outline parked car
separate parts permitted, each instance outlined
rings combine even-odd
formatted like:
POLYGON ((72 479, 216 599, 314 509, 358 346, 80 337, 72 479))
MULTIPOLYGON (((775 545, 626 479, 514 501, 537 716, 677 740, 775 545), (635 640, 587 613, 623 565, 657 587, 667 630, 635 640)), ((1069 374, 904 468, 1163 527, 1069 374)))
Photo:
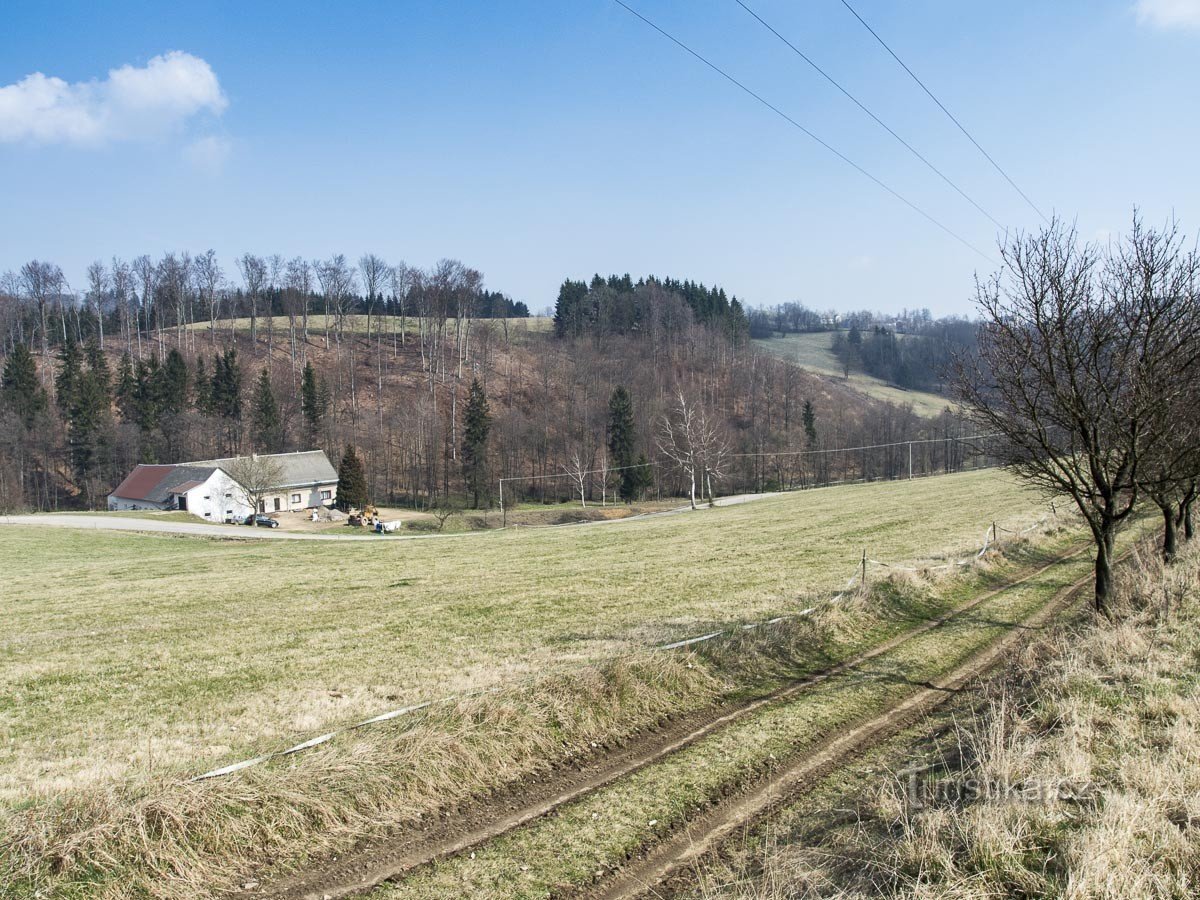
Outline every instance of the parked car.
POLYGON ((260 527, 275 528, 280 527, 279 522, 276 520, 264 515, 252 515, 245 519, 243 524, 248 525, 255 525, 260 527))

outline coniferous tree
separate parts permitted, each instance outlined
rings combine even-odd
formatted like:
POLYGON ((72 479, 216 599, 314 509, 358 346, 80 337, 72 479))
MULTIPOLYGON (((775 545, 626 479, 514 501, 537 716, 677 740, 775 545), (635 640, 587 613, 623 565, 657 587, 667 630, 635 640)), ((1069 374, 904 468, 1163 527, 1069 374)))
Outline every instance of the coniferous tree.
POLYGON ((0 399, 5 407, 12 411, 28 431, 33 428, 39 414, 47 408, 47 397, 38 382, 35 360, 25 344, 16 344, 6 360, 0 383, 0 399))
POLYGON ((317 377, 311 363, 306 363, 303 372, 301 390, 301 406, 307 429, 307 436, 310 447, 314 447, 318 444, 327 404, 324 387, 317 377))
POLYGON ((131 358, 128 352, 124 352, 119 363, 115 399, 123 421, 128 422, 136 422, 136 415, 137 382, 131 358))
POLYGON ((81 377, 81 367, 82 361, 78 346, 71 336, 59 350, 60 368, 55 380, 55 398, 59 413, 65 420, 69 420, 75 401, 79 381, 81 377))
POLYGON ((256 384, 252 407, 252 438, 257 451, 264 453, 277 453, 282 450, 284 442, 284 429, 270 379, 268 369, 264 367, 256 384))
POLYGON ((188 407, 189 382, 190 378, 187 364, 182 354, 173 347, 168 353, 162 371, 160 396, 162 412, 167 415, 178 415, 188 407))
POLYGON ((240 444, 242 412, 242 373, 235 349, 231 348, 216 357, 216 364, 211 384, 212 414, 220 418, 225 427, 226 445, 225 451, 231 454, 236 453, 240 444))
POLYGON ((107 472, 111 458, 111 402, 107 381, 107 366, 103 365, 80 373, 72 391, 73 402, 68 419, 68 448, 73 472, 89 506, 95 506, 99 482, 107 472))
POLYGON ((636 468, 631 471, 631 483, 629 489, 632 500, 640 499, 645 492, 653 485, 653 473, 649 462, 644 453, 640 453, 635 464, 636 468))
POLYGON ((197 360, 194 378, 193 399, 194 406, 197 411, 206 414, 212 413, 212 387, 203 356, 197 360))
POLYGON ((609 403, 608 446, 610 461, 613 468, 617 469, 620 481, 619 494, 622 500, 628 503, 635 499, 638 492, 640 477, 639 470, 634 468, 635 431, 632 400, 628 391, 624 386, 618 386, 611 395, 609 403))
POLYGON ((815 423, 815 412, 811 401, 806 399, 803 405, 802 420, 809 448, 815 446, 817 439, 817 435, 815 423))
POLYGON ((352 507, 362 509, 368 501, 367 485, 364 467, 353 446, 347 445, 338 469, 337 506, 345 512, 352 507))
POLYGON ((95 337, 90 337, 87 343, 85 352, 89 369, 99 388, 103 393, 107 404, 111 407, 112 397, 112 375, 106 358, 95 337))
POLYGON ((476 377, 472 381, 464 414, 464 433, 462 445, 462 456, 464 475, 468 492, 472 494, 474 508, 479 508, 481 497, 487 492, 487 442, 491 424, 491 418, 485 391, 476 377))

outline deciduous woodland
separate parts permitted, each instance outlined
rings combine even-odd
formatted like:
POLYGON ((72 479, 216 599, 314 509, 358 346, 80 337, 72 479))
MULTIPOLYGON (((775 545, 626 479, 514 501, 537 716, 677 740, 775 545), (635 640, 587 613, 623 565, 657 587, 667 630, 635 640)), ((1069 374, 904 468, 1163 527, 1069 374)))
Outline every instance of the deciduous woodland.
POLYGON ((211 252, 93 263, 83 292, 72 292, 57 264, 33 260, 0 281, 0 326, 3 336, 3 399, 0 417, 0 506, 9 509, 94 508, 134 464, 319 447, 336 463, 349 445, 363 459, 371 501, 433 507, 452 497, 483 505, 496 503, 499 478, 509 499, 607 501, 637 497, 759 491, 837 480, 868 480, 958 469, 979 460, 970 444, 960 441, 972 428, 952 411, 929 420, 902 406, 879 402, 754 350, 744 309, 725 290, 668 278, 616 276, 563 283, 553 320, 530 317, 527 304, 485 289, 483 273, 450 259, 427 269, 389 264, 369 253, 354 264, 339 254, 318 262, 245 254, 229 264, 211 252), (467 405, 474 384, 476 418, 467 429, 467 405), (924 444, 830 452, 915 440, 924 444))

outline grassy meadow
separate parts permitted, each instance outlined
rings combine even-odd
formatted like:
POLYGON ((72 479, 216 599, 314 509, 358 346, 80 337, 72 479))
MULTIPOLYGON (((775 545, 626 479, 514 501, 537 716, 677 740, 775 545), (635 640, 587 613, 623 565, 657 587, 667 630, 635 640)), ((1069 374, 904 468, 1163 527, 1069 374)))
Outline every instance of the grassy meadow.
POLYGON ((933 393, 906 390, 862 372, 851 372, 848 378, 843 378, 843 369, 830 348, 832 332, 813 332, 787 335, 755 340, 755 345, 766 352, 794 363, 817 374, 834 379, 860 392, 876 399, 898 404, 911 404, 918 415, 935 416, 952 403, 946 398, 933 393))
POLYGON ((250 543, 150 535, 5 527, 0 552, 7 579, 0 656, 0 801, 19 804, 32 796, 158 771, 197 773, 406 703, 481 688, 707 630, 714 625, 782 613, 844 584, 864 547, 872 557, 895 562, 926 559, 975 546, 993 518, 1012 525, 1038 517, 1044 507, 1038 497, 994 470, 917 481, 841 487, 781 496, 738 506, 598 527, 483 533, 439 540, 372 544, 250 543))
POLYGON ((925 725, 864 760, 860 771, 839 773, 753 831, 710 870, 691 900, 783 900, 787 898, 956 898, 970 900, 1008 896, 1074 898, 1179 898, 1196 896, 1200 878, 1200 769, 1197 765, 1200 729, 1200 553, 1192 546, 1174 566, 1165 569, 1152 546, 1143 546, 1131 565, 1119 573, 1112 621, 1093 616, 1043 635, 986 685, 982 699, 965 700, 932 728, 925 725), (920 805, 912 805, 904 773, 917 768, 920 805))

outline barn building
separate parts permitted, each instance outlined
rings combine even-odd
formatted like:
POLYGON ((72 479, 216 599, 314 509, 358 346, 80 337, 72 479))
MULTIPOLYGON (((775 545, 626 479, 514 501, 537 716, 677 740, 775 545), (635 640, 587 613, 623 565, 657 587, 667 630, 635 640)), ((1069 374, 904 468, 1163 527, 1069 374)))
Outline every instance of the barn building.
MULTIPOLYGON (((208 521, 225 522, 240 522, 253 512, 247 493, 228 472, 236 469, 237 457, 166 465, 138 465, 108 497, 108 510, 184 510, 208 521)), ((267 514, 331 506, 336 498, 337 473, 322 450, 265 455, 280 471, 279 482, 261 495, 257 512, 267 514)))

